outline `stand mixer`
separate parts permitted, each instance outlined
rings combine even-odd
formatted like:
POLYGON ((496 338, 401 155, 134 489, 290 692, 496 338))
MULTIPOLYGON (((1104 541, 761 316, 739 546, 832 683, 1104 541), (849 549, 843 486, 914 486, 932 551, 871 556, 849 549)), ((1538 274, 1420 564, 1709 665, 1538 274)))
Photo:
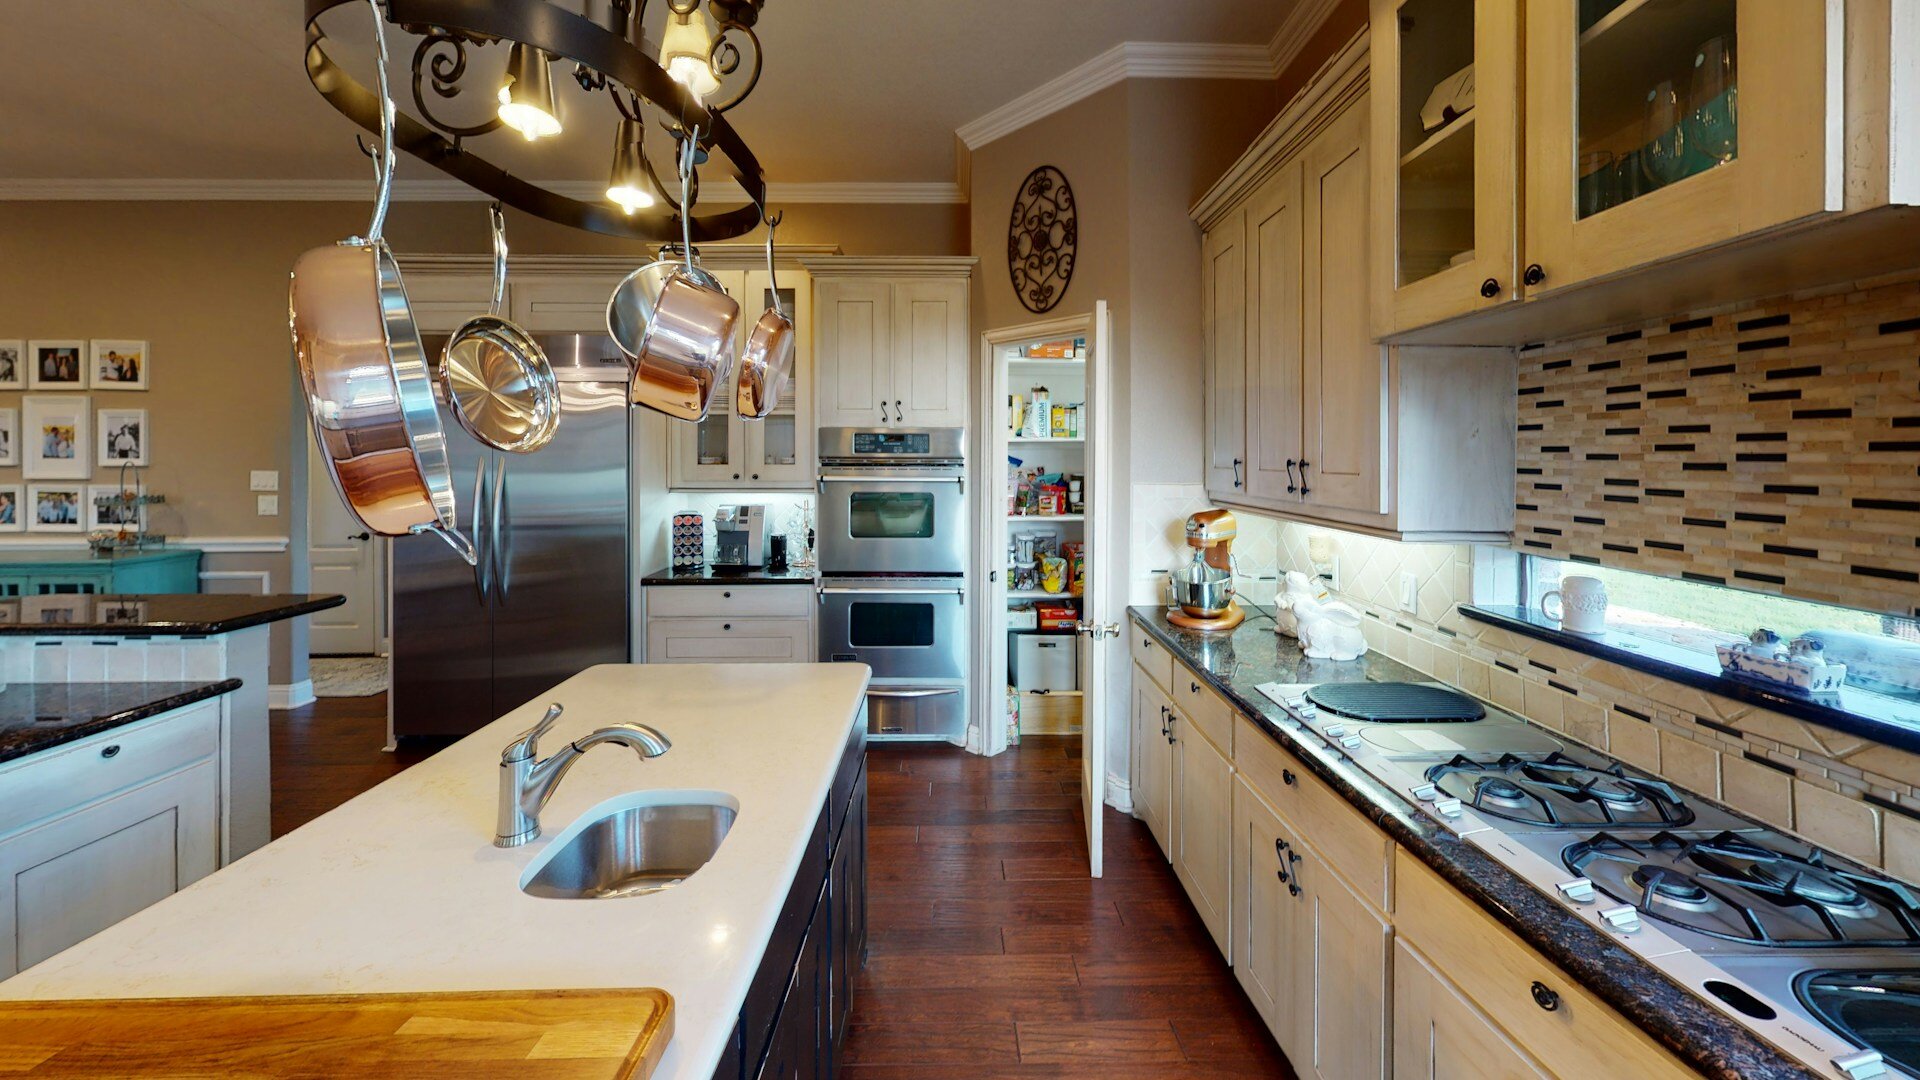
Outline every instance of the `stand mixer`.
POLYGON ((1237 532, 1236 519, 1225 509, 1210 509, 1191 515, 1185 525, 1186 542, 1193 551, 1192 562, 1169 573, 1169 588, 1172 602, 1180 610, 1168 612, 1167 621, 1182 628, 1203 631, 1229 631, 1241 624, 1245 616, 1235 601, 1231 547, 1237 532))

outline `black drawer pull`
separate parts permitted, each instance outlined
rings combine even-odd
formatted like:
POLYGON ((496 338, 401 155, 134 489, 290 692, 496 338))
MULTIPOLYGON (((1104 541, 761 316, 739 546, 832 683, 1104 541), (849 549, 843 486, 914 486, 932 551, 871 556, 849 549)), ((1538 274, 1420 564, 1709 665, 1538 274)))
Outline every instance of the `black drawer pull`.
POLYGON ((1542 283, 1546 276, 1543 268, 1539 263, 1528 265, 1523 274, 1523 283, 1529 286, 1536 286, 1542 283))
POLYGON ((1200 692, 1200 688, 1197 682, 1190 682, 1190 692, 1196 694, 1200 692))
POLYGON ((100 756, 105 759, 110 759, 115 757, 121 752, 121 747, 118 743, 104 747, 100 752, 100 756))
POLYGON ((1289 786, 1296 785, 1296 778, 1290 769, 1283 769, 1283 783, 1289 786))
POLYGON ((1535 980, 1531 985, 1530 990, 1533 1000, 1542 1009, 1550 1012, 1560 1009, 1561 1001, 1560 995, 1541 982, 1535 980))
POLYGON ((727 598, 730 599, 732 595, 731 591, 723 591, 723 598, 727 598))
POLYGON ((1480 294, 1483 298, 1490 299, 1496 298, 1500 292, 1500 285, 1496 278, 1489 277, 1483 281, 1480 287, 1480 294))
POLYGON ((728 624, 723 624, 723 631, 731 631, 732 627, 730 623, 726 623, 728 624))

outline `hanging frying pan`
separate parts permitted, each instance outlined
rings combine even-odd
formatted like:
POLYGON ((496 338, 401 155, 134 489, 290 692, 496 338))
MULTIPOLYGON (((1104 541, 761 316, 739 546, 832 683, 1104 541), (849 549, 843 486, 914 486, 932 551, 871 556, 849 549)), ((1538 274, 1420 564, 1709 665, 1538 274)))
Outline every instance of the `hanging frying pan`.
POLYGON ((497 201, 490 208, 494 253, 494 277, 489 314, 471 318, 456 331, 443 349, 440 376, 456 421, 479 441, 497 450, 528 454, 548 444, 557 429, 561 413, 556 377, 542 348, 522 327, 500 316, 505 291, 507 251, 503 213, 497 201))
POLYGON ((675 418, 694 422, 705 418, 718 386, 727 381, 734 358, 732 346, 740 308, 711 275, 693 264, 688 201, 699 134, 696 128, 684 137, 680 165, 684 264, 661 260, 635 271, 615 289, 608 306, 608 332, 633 361, 630 401, 675 418))
POLYGON ((381 235, 390 199, 394 162, 394 106, 388 91, 385 30, 377 0, 368 0, 374 18, 382 117, 377 200, 367 236, 304 252, 294 263, 290 288, 290 328, 320 454, 344 502, 368 530, 391 537, 432 531, 453 547, 470 566, 478 561, 473 544, 455 528, 455 502, 444 433, 438 417, 424 351, 395 258, 381 235))
POLYGON ((741 352, 735 406, 737 415, 747 419, 764 419, 775 411, 790 379, 796 346, 796 333, 793 321, 781 305, 774 261, 774 231, 781 220, 778 216, 766 218, 762 208, 766 224, 770 306, 756 321, 741 352))

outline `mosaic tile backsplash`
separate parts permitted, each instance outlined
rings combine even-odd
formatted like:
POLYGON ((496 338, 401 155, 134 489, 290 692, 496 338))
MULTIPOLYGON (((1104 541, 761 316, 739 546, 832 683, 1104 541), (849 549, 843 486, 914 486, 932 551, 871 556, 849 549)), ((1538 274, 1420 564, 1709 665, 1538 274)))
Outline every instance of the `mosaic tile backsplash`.
POLYGON ((1835 289, 1780 298, 1523 350, 1520 355, 1515 545, 1524 551, 1896 614, 1920 616, 1920 272, 1835 289))

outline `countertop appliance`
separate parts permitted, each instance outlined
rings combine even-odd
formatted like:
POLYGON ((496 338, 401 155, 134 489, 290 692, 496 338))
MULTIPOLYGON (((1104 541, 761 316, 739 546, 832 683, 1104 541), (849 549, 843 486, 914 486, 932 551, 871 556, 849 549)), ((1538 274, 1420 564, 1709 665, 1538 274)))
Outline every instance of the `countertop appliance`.
POLYGON ((970 519, 967 509, 964 428, 823 428, 819 433, 819 518, 815 553, 821 577, 818 657, 824 661, 852 660, 870 664, 874 673, 868 696, 869 731, 875 739, 962 740, 967 718, 968 623, 965 605, 970 519))
MULTIPOLYGON (((396 737, 466 735, 589 666, 630 660, 629 446, 628 365, 612 339, 597 335, 539 335, 558 380, 563 415, 553 441, 535 455, 504 454, 485 447, 444 416, 447 448, 460 496, 460 512, 481 557, 471 568, 435 537, 405 537, 392 541, 391 616, 393 687, 389 696, 390 734, 396 737)), ((429 338, 425 349, 436 361, 445 338, 429 338)), ((443 413, 448 409, 436 378, 436 399, 443 413)))
POLYGON ((756 569, 766 566, 766 549, 768 537, 767 507, 761 503, 719 507, 715 515, 716 545, 715 568, 756 569))
POLYGON ((1263 684, 1259 690, 1286 710, 1285 726, 1307 728, 1365 772, 1417 802, 1430 815, 1609 937, 1821 1076, 1845 1080, 1920 1075, 1920 899, 1909 887, 1698 799, 1656 778, 1610 761, 1439 684, 1263 684), (1380 700, 1410 692, 1420 699, 1409 707, 1381 708, 1380 700))
POLYGON ((1206 632, 1232 630, 1244 620, 1244 613, 1235 601, 1231 547, 1237 532, 1237 523, 1232 513, 1223 509, 1211 509, 1191 514, 1185 525, 1186 542, 1193 552, 1189 565, 1172 570, 1168 576, 1172 601, 1180 610, 1168 612, 1168 621, 1179 627, 1206 632))

